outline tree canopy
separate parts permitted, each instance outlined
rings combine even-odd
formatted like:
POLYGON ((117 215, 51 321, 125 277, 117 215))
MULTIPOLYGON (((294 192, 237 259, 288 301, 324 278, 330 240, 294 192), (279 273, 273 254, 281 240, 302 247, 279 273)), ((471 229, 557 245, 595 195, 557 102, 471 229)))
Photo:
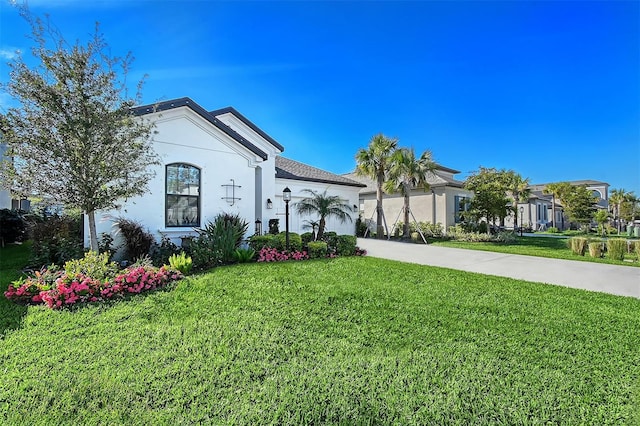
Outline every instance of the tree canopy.
POLYGON ((1 119, 1 128, 11 156, 15 156, 17 161, 2 165, 3 177, 14 192, 27 196, 39 195, 53 202, 80 209, 87 214, 89 222, 91 249, 98 250, 95 226, 95 210, 115 208, 123 199, 143 194, 147 191, 147 183, 155 174, 149 166, 159 163, 151 144, 152 124, 132 115, 131 108, 141 100, 142 81, 138 83, 135 95, 130 97, 125 79, 133 59, 130 53, 124 57, 112 57, 97 24, 92 38, 85 44, 70 45, 59 32, 47 22, 32 16, 24 9, 23 15, 31 25, 34 45, 31 52, 36 64, 32 66, 20 55, 10 62, 11 78, 3 87, 20 105, 10 109, 1 119))
POLYGON ((478 220, 484 217, 488 221, 496 221, 497 218, 502 222, 506 216, 516 209, 515 203, 527 193, 526 185, 528 181, 512 170, 499 170, 495 168, 490 168, 480 167, 479 170, 471 174, 465 181, 465 188, 474 191, 474 196, 470 202, 469 213, 478 220), (511 206, 511 200, 515 201, 511 206))
POLYGON ((351 217, 349 213, 352 211, 350 206, 342 199, 338 196, 332 195, 328 195, 326 190, 322 193, 309 189, 305 189, 301 191, 309 194, 309 196, 294 204, 299 214, 308 215, 316 215, 319 217, 318 226, 318 231, 316 235, 317 240, 322 239, 326 225, 326 219, 330 217, 335 217, 342 222, 351 221, 351 217))
POLYGON ((597 199, 587 187, 583 185, 573 185, 567 182, 558 182, 547 185, 544 192, 552 194, 559 199, 563 206, 565 212, 571 221, 584 225, 590 223, 596 210, 595 204, 597 203, 597 199))

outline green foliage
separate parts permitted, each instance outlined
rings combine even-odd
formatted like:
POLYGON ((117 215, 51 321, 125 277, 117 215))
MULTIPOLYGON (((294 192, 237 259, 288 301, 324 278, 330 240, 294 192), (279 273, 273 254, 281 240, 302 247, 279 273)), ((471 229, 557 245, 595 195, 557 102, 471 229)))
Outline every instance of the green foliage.
POLYGON ((640 241, 636 241, 634 245, 634 249, 637 261, 640 262, 640 241))
POLYGON ((154 174, 152 165, 159 164, 159 160, 153 151, 151 139, 152 125, 148 120, 134 119, 131 107, 140 103, 142 97, 140 92, 131 98, 126 82, 132 56, 111 57, 107 43, 98 28, 86 44, 68 42, 54 25, 31 16, 27 8, 23 7, 21 12, 31 26, 34 47, 25 51, 33 53, 30 59, 18 54, 10 62, 11 80, 3 87, 18 105, 7 110, 2 127, 4 141, 8 144, 10 156, 20 157, 21 162, 3 168, 4 177, 13 189, 23 195, 35 194, 83 211, 88 215, 92 249, 98 251, 98 244, 94 219, 96 210, 113 208, 122 200, 145 193, 154 174))
POLYGON ((124 240, 124 246, 126 253, 124 258, 132 262, 142 257, 150 254, 152 245, 155 243, 155 239, 152 234, 144 230, 142 226, 139 222, 121 217, 116 219, 114 223, 117 228, 117 232, 124 240))
POLYGON ((513 210, 512 204, 514 195, 518 199, 524 196, 527 189, 521 185, 528 180, 523 180, 520 175, 511 170, 480 167, 479 170, 471 174, 465 182, 465 188, 473 191, 474 195, 470 202, 469 215, 478 221, 484 218, 490 221, 502 220, 510 214, 513 210), (507 195, 511 193, 511 198, 507 195))
POLYGON ((191 257, 187 256, 185 252, 180 252, 180 254, 173 254, 169 256, 168 260, 171 268, 180 272, 184 275, 188 275, 190 273, 193 266, 193 262, 191 257))
POLYGON ((19 211, 4 209, 0 209, 0 245, 3 246, 6 244, 18 241, 24 241, 26 238, 26 223, 19 211))
POLYGON ((548 227, 546 231, 547 233, 551 233, 555 234, 560 233, 560 230, 556 227, 548 227))
POLYGON ((239 248, 235 250, 234 255, 235 260, 239 263, 247 263, 253 260, 256 254, 256 251, 252 248, 248 247, 250 248, 239 248))
POLYGON ((455 225, 457 226, 450 227, 448 231, 447 236, 456 241, 475 242, 492 242, 504 244, 510 244, 515 242, 518 238, 516 234, 510 231, 500 232, 493 234, 478 232, 469 232, 461 225, 455 225))
POLYGON ((493 241, 497 243, 510 244, 515 242, 518 239, 517 234, 511 231, 501 231, 492 236, 493 237, 493 241))
POLYGON ((101 254, 93 251, 87 251, 82 259, 72 260, 65 263, 64 268, 65 273, 69 276, 75 276, 79 274, 90 277, 97 280, 104 281, 111 279, 116 276, 116 275, 119 270, 119 266, 115 263, 109 260, 109 253, 106 252, 101 254))
POLYGON ((305 247, 306 247, 309 242, 314 241, 314 234, 311 232, 306 232, 300 235, 302 242, 302 246, 305 247))
POLYGON ((61 265, 70 260, 83 257, 82 224, 79 216, 62 216, 54 215, 37 221, 31 222, 30 229, 31 238, 33 242, 31 263, 38 268, 45 265, 54 264, 61 265))
POLYGON ((597 200, 585 186, 573 185, 567 182, 560 182, 546 185, 545 192, 553 195, 559 199, 563 206, 565 212, 571 221, 583 225, 588 224, 591 220, 595 211, 595 204, 597 200))
POLYGON ((351 235, 339 235, 335 237, 335 253, 340 256, 353 256, 356 250, 357 238, 351 235))
POLYGON ((263 247, 273 248, 277 247, 276 236, 271 234, 264 235, 254 235, 249 238, 248 242, 250 247, 258 253, 263 247))
POLYGON ((319 218, 318 224, 317 239, 321 240, 324 234, 327 218, 334 217, 343 223, 352 220, 350 213, 352 207, 338 196, 328 195, 326 190, 322 193, 309 189, 305 189, 300 192, 309 193, 309 196, 294 204, 294 207, 300 215, 317 215, 319 218))
POLYGON ((312 241, 308 243, 308 254, 311 259, 318 258, 323 258, 327 256, 328 248, 326 242, 322 241, 312 241))
MULTIPOLYGON (((289 251, 301 251, 303 246, 301 236, 298 234, 290 231, 289 236, 289 251)), ((281 251, 286 249, 286 232, 282 232, 274 237, 275 248, 281 251)))
POLYGON ((210 268, 218 265, 235 261, 235 251, 240 245, 248 229, 248 223, 237 214, 229 214, 223 213, 216 216, 213 222, 208 222, 203 229, 198 230, 198 238, 192 242, 190 249, 194 264, 194 268, 201 270, 210 268))
POLYGON ((627 243, 625 239, 609 239, 607 242, 607 255, 612 259, 622 261, 627 251, 627 243))
POLYGON ((360 237, 364 237, 365 234, 367 230, 367 226, 366 221, 363 220, 361 216, 360 216, 356 219, 355 228, 356 236, 360 237))
POLYGON ((368 257, 351 257, 325 261, 238 265, 187 279, 170 290, 114 303, 90 305, 56 312, 31 307, 16 315, 20 324, 3 336, 0 418, 7 425, 105 424, 160 425, 189 424, 280 424, 517 425, 524 424, 593 425, 636 424, 635 378, 640 376, 635 347, 640 339, 640 300, 510 279, 389 261, 368 257))
POLYGON ((584 256, 588 245, 588 239, 583 237, 573 237, 568 240, 568 245, 571 251, 575 254, 580 256, 584 256))
POLYGON ((98 246, 99 250, 97 251, 100 253, 108 253, 111 257, 116 249, 113 246, 114 239, 110 233, 104 233, 104 232, 100 234, 100 238, 98 246))
MULTIPOLYGON (((444 237, 444 229, 441 223, 431 224, 433 223, 422 221, 418 222, 418 226, 417 228, 415 222, 409 222, 409 233, 417 232, 419 228, 421 232, 427 237, 436 238, 440 238, 444 237)), ((397 226, 399 228, 404 228, 404 221, 398 221, 397 226)))
POLYGON ((159 245, 155 241, 152 245, 150 252, 150 256, 152 260, 154 266, 159 267, 166 263, 170 256, 178 254, 184 251, 174 243, 167 237, 163 236, 159 245))
POLYGON ((591 257, 596 258, 601 258, 602 256, 603 250, 603 243, 601 242, 590 242, 588 245, 589 253, 591 257))

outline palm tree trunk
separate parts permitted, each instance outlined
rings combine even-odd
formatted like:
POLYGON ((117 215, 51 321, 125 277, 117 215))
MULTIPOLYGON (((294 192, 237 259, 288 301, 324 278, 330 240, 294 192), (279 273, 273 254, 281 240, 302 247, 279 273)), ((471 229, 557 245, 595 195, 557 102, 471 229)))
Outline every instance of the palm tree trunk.
POLYGON ((410 201, 410 197, 408 193, 405 193, 404 198, 404 215, 403 234, 403 238, 409 238, 410 236, 409 229, 409 225, 410 201))
POLYGON ((320 241, 322 238, 324 233, 325 225, 326 222, 324 217, 321 217, 319 222, 318 231, 316 238, 316 240, 320 241))
POLYGON ((383 214, 383 206, 382 202, 383 194, 382 187, 384 183, 384 172, 378 173, 377 182, 377 191, 376 210, 377 230, 376 239, 384 239, 383 214))

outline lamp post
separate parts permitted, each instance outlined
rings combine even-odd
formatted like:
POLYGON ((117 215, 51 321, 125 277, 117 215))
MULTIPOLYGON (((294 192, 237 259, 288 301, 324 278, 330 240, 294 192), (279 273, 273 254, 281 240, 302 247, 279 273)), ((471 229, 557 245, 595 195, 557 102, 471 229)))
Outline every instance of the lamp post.
POLYGON ((521 205, 519 209, 520 213, 520 235, 522 238, 523 234, 523 217, 524 207, 522 206, 521 205))
POLYGON ((286 250, 289 251, 290 244, 289 237, 289 203, 291 200, 291 190, 286 186, 283 191, 283 199, 285 203, 285 228, 286 246, 286 250))

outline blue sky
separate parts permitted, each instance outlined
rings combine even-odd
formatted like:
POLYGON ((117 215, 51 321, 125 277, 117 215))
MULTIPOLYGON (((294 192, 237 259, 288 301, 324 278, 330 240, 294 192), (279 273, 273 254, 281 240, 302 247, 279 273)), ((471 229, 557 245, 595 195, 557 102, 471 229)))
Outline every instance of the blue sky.
MULTIPOLYGON (((69 41, 86 39, 98 21, 114 56, 132 52, 136 59, 130 78, 149 74, 143 91, 145 103, 187 96, 209 110, 232 105, 285 147, 285 156, 337 173, 349 172, 355 167, 354 153, 379 132, 399 138, 401 145, 431 151, 437 163, 461 171, 460 180, 480 166, 514 169, 534 183, 587 179, 602 180, 640 195, 640 2, 636 1, 286 1, 246 1, 32 0, 28 5, 37 16, 47 13, 69 41)), ((29 51, 28 26, 6 0, 0 0, 0 82, 8 79, 7 59, 14 50, 29 51)), ((12 103, 4 93, 0 95, 0 112, 12 103)))

